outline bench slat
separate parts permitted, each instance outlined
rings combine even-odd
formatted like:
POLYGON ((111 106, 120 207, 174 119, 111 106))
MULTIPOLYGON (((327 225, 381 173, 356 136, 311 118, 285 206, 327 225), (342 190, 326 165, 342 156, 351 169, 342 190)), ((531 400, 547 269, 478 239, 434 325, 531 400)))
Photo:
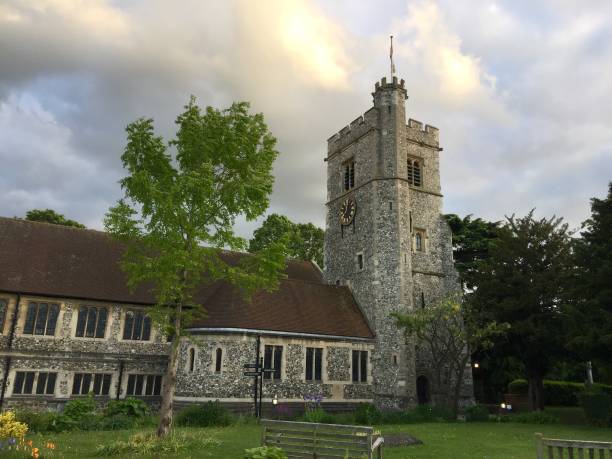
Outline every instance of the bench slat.
POLYGON ((265 435, 265 443, 274 443, 281 442, 298 444, 303 445, 317 445, 341 448, 347 448, 351 450, 356 450, 365 452, 369 451, 369 444, 365 443, 356 443, 328 440, 324 440, 311 438, 297 437, 293 437, 270 435, 265 435))
POLYGON ((305 454, 313 457, 316 452, 317 459, 325 457, 337 457, 342 458, 346 457, 347 451, 349 458, 360 458, 365 454, 362 452, 354 452, 343 449, 323 448, 302 449, 290 444, 279 443, 272 445, 282 448, 288 455, 293 454, 305 454))
POLYGON ((270 427, 266 429, 266 432, 281 434, 285 435, 306 436, 313 436, 315 432, 316 432, 317 437, 330 438, 336 438, 345 439, 348 441, 368 442, 367 441, 368 436, 346 434, 340 433, 332 433, 323 431, 308 431, 302 430, 284 429, 280 429, 270 427))
POLYGON ((270 427, 281 427, 289 429, 299 428, 308 431, 312 430, 337 431, 345 431, 358 432, 373 433, 373 427, 365 426, 357 426, 334 424, 322 424, 302 422, 285 421, 281 421, 262 419, 260 424, 270 427))

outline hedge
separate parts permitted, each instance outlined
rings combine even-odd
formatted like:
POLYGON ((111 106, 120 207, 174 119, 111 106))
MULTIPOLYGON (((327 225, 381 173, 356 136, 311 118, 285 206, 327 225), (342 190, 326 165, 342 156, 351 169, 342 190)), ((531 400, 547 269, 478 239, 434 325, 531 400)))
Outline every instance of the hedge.
MULTIPOLYGON (((585 383, 580 383, 565 381, 560 381, 544 380, 544 404, 552 406, 579 406, 579 395, 585 390, 585 383)), ((508 392, 512 394, 528 394, 528 382, 523 379, 517 379, 508 384, 508 392)), ((593 388, 608 394, 612 396, 612 385, 598 384, 593 384, 593 388)))

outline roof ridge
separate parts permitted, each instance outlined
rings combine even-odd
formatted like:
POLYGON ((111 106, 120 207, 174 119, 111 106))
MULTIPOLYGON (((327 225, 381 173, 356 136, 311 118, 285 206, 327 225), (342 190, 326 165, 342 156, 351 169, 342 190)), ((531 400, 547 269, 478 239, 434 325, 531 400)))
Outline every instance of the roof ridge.
MULTIPOLYGON (((17 223, 22 223, 36 225, 46 225, 51 227, 70 230, 89 231, 101 234, 109 237, 113 237, 109 232, 92 228, 80 228, 72 226, 58 224, 54 223, 29 220, 24 218, 0 216, 0 220, 11 221, 17 223)), ((250 255, 253 253, 246 251, 242 251, 219 248, 220 251, 230 254, 245 255, 250 255)), ((290 258, 286 258, 286 263, 303 264, 309 264, 314 268, 311 261, 290 258)))
POLYGON ((107 236, 111 235, 107 232, 91 228, 81 228, 73 226, 65 225, 54 223, 38 221, 28 220, 24 218, 14 217, 8 217, 0 216, 0 220, 11 221, 17 223, 21 223, 35 225, 45 225, 51 227, 69 230, 88 231, 102 234, 107 236))

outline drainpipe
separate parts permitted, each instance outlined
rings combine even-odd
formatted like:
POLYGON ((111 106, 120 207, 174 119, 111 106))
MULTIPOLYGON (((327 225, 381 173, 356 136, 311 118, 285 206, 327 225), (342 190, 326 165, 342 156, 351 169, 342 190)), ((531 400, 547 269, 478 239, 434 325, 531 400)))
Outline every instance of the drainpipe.
MULTIPOLYGON (((7 351, 10 351, 12 348, 17 320, 20 303, 21 299, 21 294, 19 292, 17 296, 9 333, 7 347, 7 351)), ((7 355, 5 362, 3 379, 2 384, 2 388, 0 392, 0 410, 2 410, 4 402, 8 377, 9 372, 11 363, 11 356, 7 355)))
POLYGON ((120 361, 119 362, 119 369, 117 387, 116 396, 116 400, 120 399, 122 383, 124 368, 124 361, 122 360, 120 361))

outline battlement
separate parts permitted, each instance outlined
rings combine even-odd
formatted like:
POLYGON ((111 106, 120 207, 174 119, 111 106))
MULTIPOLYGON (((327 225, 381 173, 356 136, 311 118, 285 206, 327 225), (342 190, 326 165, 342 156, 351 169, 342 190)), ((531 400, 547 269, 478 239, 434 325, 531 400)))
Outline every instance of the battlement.
POLYGON ((422 122, 413 119, 409 119, 406 127, 407 131, 408 138, 412 140, 434 146, 439 146, 439 129, 433 126, 429 125, 424 126, 422 122))
POLYGON ((345 147, 350 144, 370 130, 376 128, 377 117, 376 108, 372 108, 357 118, 338 132, 331 136, 328 140, 328 151, 329 155, 345 147))
POLYGON ((398 84, 398 78, 395 76, 393 76, 392 81, 387 83, 387 77, 382 77, 381 81, 375 83, 375 91, 383 89, 400 89, 405 92, 405 79, 400 79, 398 84))

